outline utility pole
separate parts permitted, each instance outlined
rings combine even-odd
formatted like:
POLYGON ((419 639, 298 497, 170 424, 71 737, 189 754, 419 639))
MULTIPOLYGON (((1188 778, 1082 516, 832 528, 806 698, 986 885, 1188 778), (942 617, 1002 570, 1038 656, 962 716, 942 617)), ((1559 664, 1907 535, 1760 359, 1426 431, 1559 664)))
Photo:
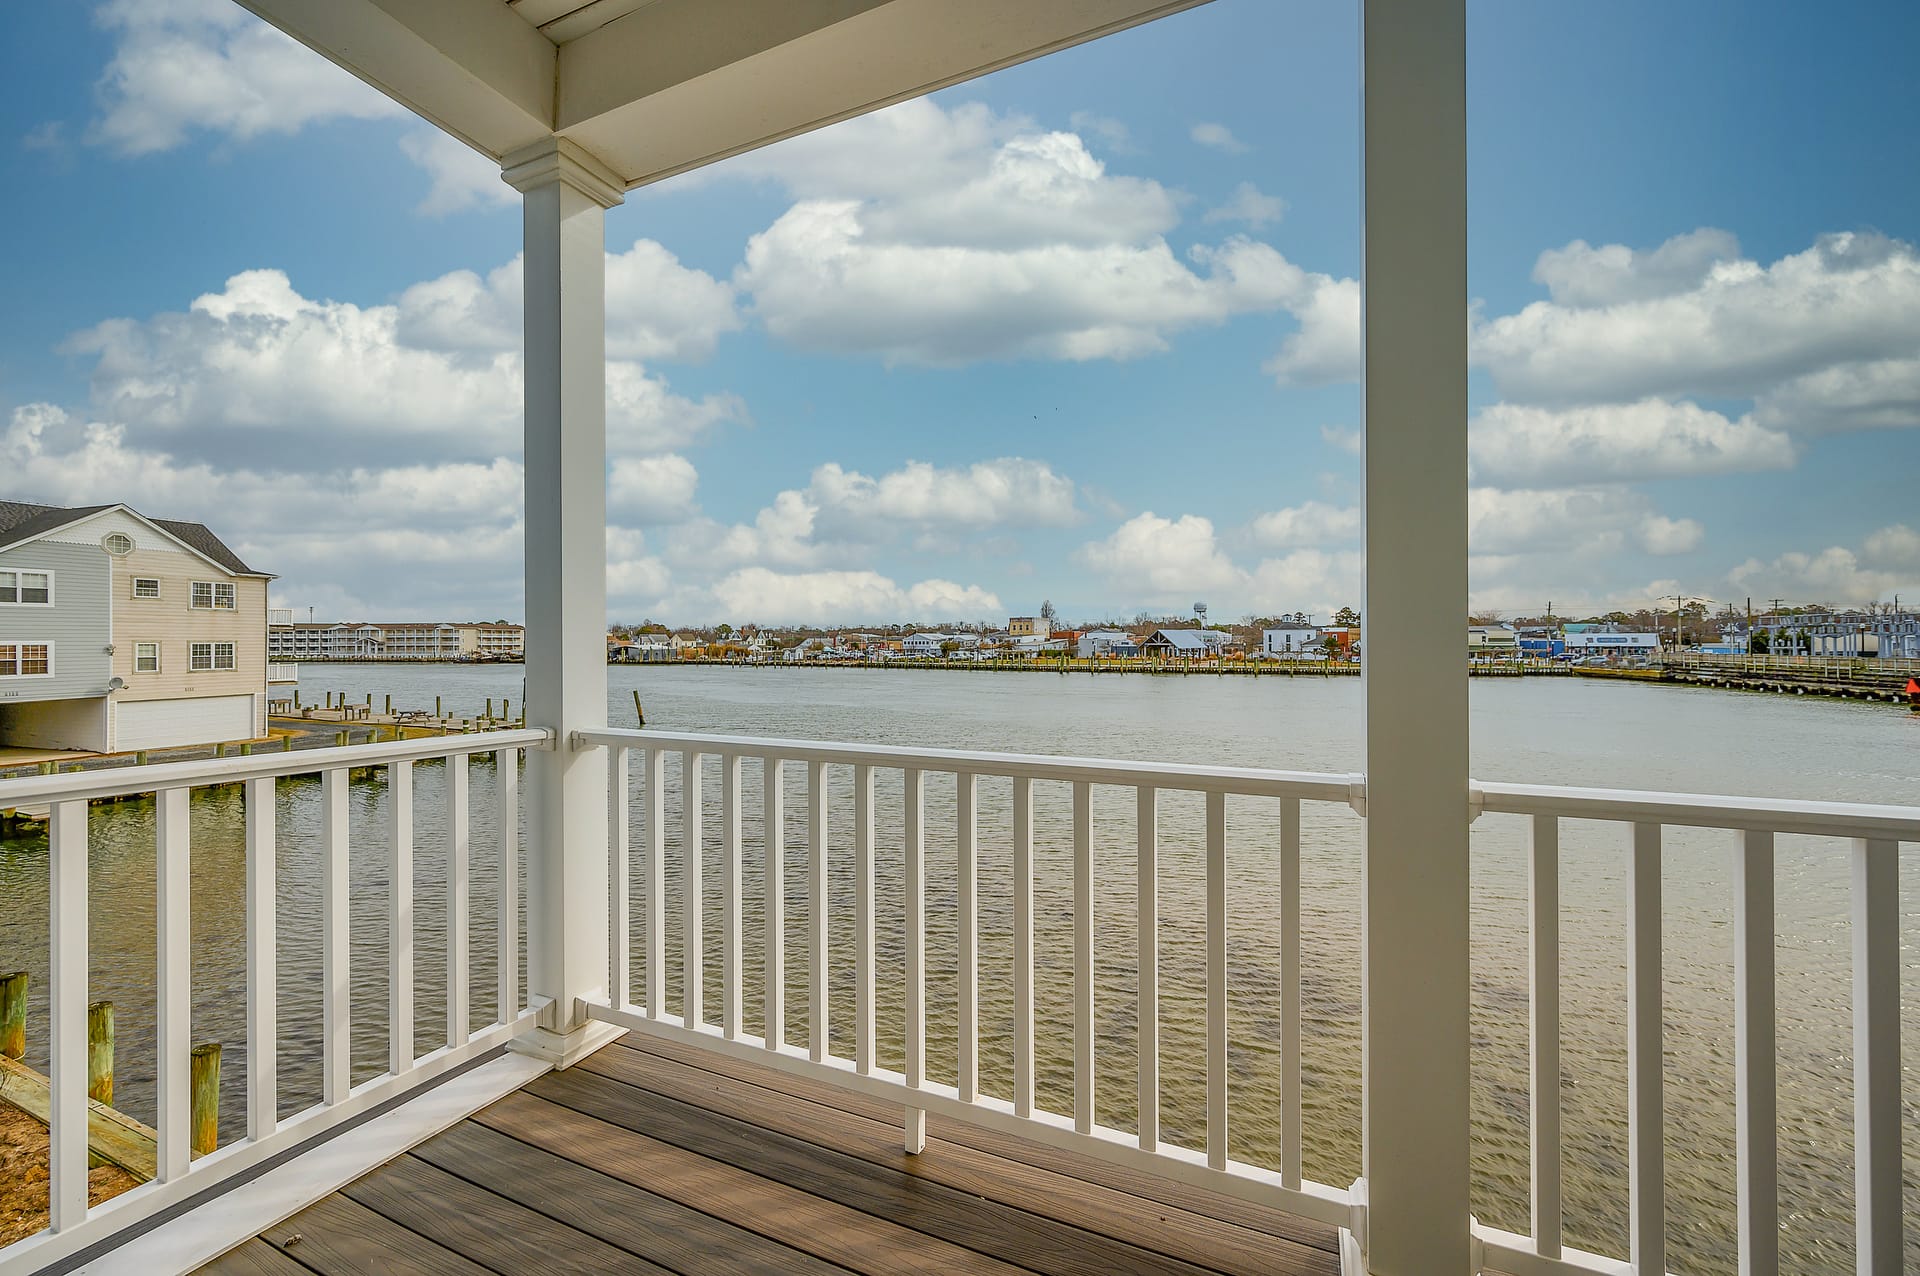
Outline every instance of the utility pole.
POLYGON ((1676 624, 1675 645, 1676 653, 1682 645, 1683 634, 1682 625, 1682 596, 1676 593, 1676 624))

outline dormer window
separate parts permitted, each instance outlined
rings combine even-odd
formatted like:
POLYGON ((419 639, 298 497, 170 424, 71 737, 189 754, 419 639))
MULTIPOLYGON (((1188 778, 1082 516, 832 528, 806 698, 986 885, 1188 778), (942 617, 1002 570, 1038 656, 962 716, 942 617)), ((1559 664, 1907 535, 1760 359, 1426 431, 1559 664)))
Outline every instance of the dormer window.
POLYGON ((121 557, 131 553, 135 546, 132 538, 124 533, 115 532, 103 537, 102 546, 108 554, 117 557, 121 557))
POLYGON ((229 582, 216 582, 194 581, 191 587, 191 607, 197 609, 235 610, 237 605, 235 585, 229 582))

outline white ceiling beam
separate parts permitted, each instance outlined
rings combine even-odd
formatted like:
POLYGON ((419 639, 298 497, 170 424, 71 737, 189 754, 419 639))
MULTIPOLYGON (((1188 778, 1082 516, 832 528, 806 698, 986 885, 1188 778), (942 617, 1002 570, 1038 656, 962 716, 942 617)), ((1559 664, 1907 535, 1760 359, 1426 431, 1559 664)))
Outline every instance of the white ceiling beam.
POLYGON ((557 55, 553 44, 504 3, 472 0, 237 0, 245 8, 494 159, 549 135, 553 130, 557 55))
POLYGON ((609 164, 635 187, 1206 2, 1200 0, 800 0, 659 0, 560 47, 555 128, 609 164))

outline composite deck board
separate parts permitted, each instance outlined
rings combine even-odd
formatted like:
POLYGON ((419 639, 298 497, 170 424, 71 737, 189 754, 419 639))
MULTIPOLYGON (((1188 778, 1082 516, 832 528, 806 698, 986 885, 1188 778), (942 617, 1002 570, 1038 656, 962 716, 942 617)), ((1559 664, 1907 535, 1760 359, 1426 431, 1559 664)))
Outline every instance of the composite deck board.
POLYGON ((451 1249, 498 1271, 558 1273, 621 1273, 630 1276, 654 1276, 670 1270, 556 1221, 514 1200, 489 1192, 407 1154, 344 1189, 346 1196, 451 1249))
POLYGON ((496 1193, 513 1197, 557 1221, 648 1258, 679 1273, 739 1273, 743 1276, 830 1276, 844 1269, 581 1165, 487 1127, 467 1121, 416 1149, 415 1156, 496 1193))
MULTIPOLYGON (((1264 1234, 1292 1239, 1325 1252, 1338 1253, 1338 1233, 1332 1226, 1273 1208, 1070 1151, 1065 1151, 980 1126, 929 1113, 928 1137, 959 1144, 1002 1158, 1098 1184, 1145 1201, 1157 1202, 1264 1234)), ((693 1046, 632 1032, 614 1042, 619 1047, 693 1064, 716 1074, 759 1082, 786 1094, 897 1125, 902 1117, 900 1108, 834 1086, 718 1055, 706 1055, 693 1046)))
POLYGON ((675 1043, 631 1035, 566 1072, 548 1074, 224 1255, 204 1269, 225 1276, 291 1276, 370 1272, 463 1276, 530 1271, 829 1276, 836 1272, 905 1276, 935 1271, 963 1276, 1255 1276, 1331 1276, 1338 1271, 1334 1230, 1275 1209, 951 1120, 930 1120, 928 1149, 917 1157, 903 1152, 899 1108, 744 1061, 724 1059, 675 1043))
POLYGON ((761 1069, 763 1085, 639 1050, 603 1051, 581 1062, 582 1068, 661 1095, 851 1155, 910 1179, 921 1179, 981 1197, 998 1195, 1018 1201, 1026 1211, 1233 1276, 1323 1271, 1325 1251, 1163 1204, 1147 1202, 1112 1188, 987 1154, 958 1143, 933 1142, 917 1157, 903 1151, 901 1126, 767 1088, 778 1080, 761 1069))
POLYGON ((1048 1276, 1107 1276, 1120 1271, 1139 1276, 1206 1276, 1208 1269, 1049 1219, 1017 1207, 882 1168, 856 1157, 717 1114, 577 1068, 537 1079, 527 1090, 613 1123, 822 1196, 1048 1276))
POLYGON ((474 1122, 544 1144, 565 1156, 584 1161, 610 1175, 657 1191, 867 1276, 920 1276, 931 1271, 962 1276, 1020 1276, 1024 1270, 826 1200, 811 1194, 699 1156, 521 1092, 500 1101, 475 1116, 474 1122))
POLYGON ((405 1271, 420 1276, 489 1276, 489 1269, 422 1236, 336 1192, 261 1234, 260 1240, 321 1276, 347 1276, 395 1269, 397 1256, 404 1255, 405 1271))

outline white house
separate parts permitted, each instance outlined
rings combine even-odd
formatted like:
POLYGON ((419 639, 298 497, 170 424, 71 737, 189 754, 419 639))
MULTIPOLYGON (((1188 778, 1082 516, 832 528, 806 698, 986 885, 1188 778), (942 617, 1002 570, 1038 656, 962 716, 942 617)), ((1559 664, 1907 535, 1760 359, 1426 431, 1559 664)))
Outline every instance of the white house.
POLYGON ((1077 654, 1080 658, 1125 657, 1139 654, 1139 647, 1128 632, 1117 630, 1093 630, 1085 633, 1078 639, 1077 654))
POLYGON ((932 632, 912 634, 903 640, 902 649, 906 656, 917 658, 936 658, 941 655, 945 644, 952 641, 952 636, 944 633, 932 632))
POLYGON ((1269 659, 1286 659, 1317 658, 1323 651, 1323 636, 1318 629, 1310 625, 1290 625, 1264 629, 1262 633, 1261 654, 1269 659))

